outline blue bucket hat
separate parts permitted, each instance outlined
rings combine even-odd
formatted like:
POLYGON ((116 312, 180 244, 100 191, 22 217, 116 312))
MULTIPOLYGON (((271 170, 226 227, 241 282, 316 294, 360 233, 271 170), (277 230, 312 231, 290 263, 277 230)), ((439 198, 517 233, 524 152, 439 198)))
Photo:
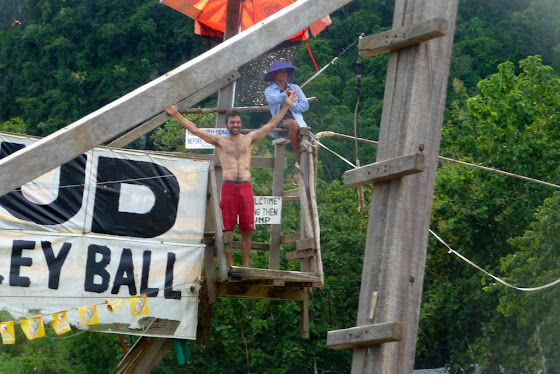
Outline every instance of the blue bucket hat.
POLYGON ((286 69, 288 70, 288 77, 289 77, 293 76, 298 69, 298 68, 288 63, 281 61, 275 61, 269 68, 266 73, 264 77, 265 82, 266 81, 274 81, 274 79, 272 75, 271 74, 277 70, 286 69))

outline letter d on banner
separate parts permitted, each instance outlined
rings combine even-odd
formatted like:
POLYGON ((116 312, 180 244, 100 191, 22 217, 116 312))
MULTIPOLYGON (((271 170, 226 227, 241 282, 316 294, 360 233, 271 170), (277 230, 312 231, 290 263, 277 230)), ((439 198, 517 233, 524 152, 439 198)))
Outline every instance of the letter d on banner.
POLYGON ((93 215, 92 232, 96 233, 143 238, 150 238, 158 236, 166 232, 174 225, 177 214, 180 188, 176 177, 166 168, 155 163, 149 162, 103 157, 99 157, 96 192, 93 215), (152 205, 148 211, 134 212, 120 211, 119 206, 123 183, 145 187, 151 191, 152 205))

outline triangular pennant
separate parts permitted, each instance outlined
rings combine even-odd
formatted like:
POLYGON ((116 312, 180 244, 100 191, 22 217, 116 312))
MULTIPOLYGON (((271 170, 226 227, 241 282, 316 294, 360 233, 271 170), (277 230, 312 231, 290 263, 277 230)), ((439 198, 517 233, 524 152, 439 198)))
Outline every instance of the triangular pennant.
POLYGON ((71 331, 71 328, 67 320, 66 313, 66 311, 61 311, 61 312, 53 314, 52 313, 53 321, 53 326, 54 330, 57 335, 61 335, 69 331, 71 331))
POLYGON ((14 322, 12 321, 7 321, 9 322, 4 322, 0 323, 0 330, 3 344, 15 344, 15 337, 14 322))
POLYGON ((98 318, 98 314, 97 309, 95 305, 91 305, 89 306, 79 307, 77 308, 79 312, 80 318, 83 325, 95 325, 99 323, 98 318))
POLYGON ((32 318, 21 320, 21 327, 24 333, 29 340, 31 340, 45 336, 45 331, 43 321, 41 317, 32 318))
POLYGON ((146 295, 141 295, 143 296, 135 297, 131 297, 128 299, 130 304, 132 316, 136 316, 149 314, 149 308, 147 299, 146 295))

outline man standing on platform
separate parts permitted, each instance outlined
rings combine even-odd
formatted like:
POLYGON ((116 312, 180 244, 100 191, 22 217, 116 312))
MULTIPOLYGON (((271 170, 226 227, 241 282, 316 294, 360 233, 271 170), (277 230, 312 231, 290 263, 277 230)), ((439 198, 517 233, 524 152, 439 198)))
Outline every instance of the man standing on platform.
MULTIPOLYGON (((245 268, 250 266, 250 255, 252 243, 251 235, 255 228, 254 223, 254 199, 251 181, 250 167, 251 155, 254 144, 263 139, 269 133, 276 128, 297 99, 297 91, 286 95, 285 103, 279 112, 265 125, 245 135, 241 133, 242 122, 240 115, 237 111, 228 111, 225 116, 226 126, 229 134, 225 136, 210 134, 200 129, 193 123, 182 116, 177 110, 177 105, 172 105, 164 109, 168 114, 173 117, 186 129, 208 143, 215 146, 222 167, 223 177, 220 205, 222 216, 224 232, 234 231, 238 216, 241 235, 242 257, 242 264, 245 268)), ((226 259, 228 267, 233 265, 232 252, 226 252, 226 259)))

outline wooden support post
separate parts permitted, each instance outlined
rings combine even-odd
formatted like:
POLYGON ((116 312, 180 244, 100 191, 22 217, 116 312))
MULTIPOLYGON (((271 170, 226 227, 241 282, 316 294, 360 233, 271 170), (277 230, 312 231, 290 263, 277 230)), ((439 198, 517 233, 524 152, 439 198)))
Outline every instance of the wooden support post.
MULTIPOLYGON (((279 138, 274 141, 275 147, 275 160, 273 176, 272 196, 282 196, 283 192, 284 178, 284 173, 286 168, 285 145, 284 139, 279 138)), ((269 269, 274 270, 280 270, 280 243, 282 223, 270 225, 270 242, 269 265, 269 269)))
POLYGON ((168 339, 148 337, 141 337, 128 352, 113 372, 113 374, 149 374, 152 370, 169 350, 173 347, 173 339, 168 339))
MULTIPOLYGON (((309 332, 309 292, 303 292, 303 299, 300 303, 300 335, 302 339, 310 339, 309 332)), ((307 291, 305 288, 304 291, 307 291)))
POLYGON ((416 2, 405 0, 395 0, 393 29, 436 18, 448 19, 448 33, 443 37, 431 40, 390 53, 389 58, 377 157, 377 162, 423 151, 426 160, 424 172, 377 184, 372 192, 357 321, 357 327, 373 325, 398 320, 403 326, 402 340, 394 343, 365 347, 356 347, 353 352, 352 373, 390 374, 409 374, 413 371, 428 238, 431 211, 446 93, 457 7, 458 0, 438 0, 424 1, 420 7, 416 2), (370 316, 373 295, 377 295, 377 304, 374 316, 370 316))
POLYGON ((200 56, 195 58, 153 81, 141 87, 83 118, 31 145, 0 160, 0 189, 1 196, 86 152, 98 145, 110 140, 163 111, 166 106, 189 96, 210 84, 220 77, 250 61, 309 25, 322 15, 329 14, 351 0, 306 0, 296 2, 272 15, 265 20, 230 39, 200 56))
MULTIPOLYGON (((206 212, 211 214, 213 218, 213 223, 215 230, 215 246, 217 250, 220 273, 219 280, 224 281, 228 279, 228 268, 226 260, 226 252, 224 235, 221 211, 219 207, 219 201, 220 199, 214 170, 216 169, 213 164, 210 165, 209 182, 209 191, 210 195, 209 208, 206 212)), ((230 244, 232 240, 232 236, 227 239, 230 244)), ((228 235, 232 235, 231 231, 228 235)), ((231 252, 231 245, 229 249, 231 252)))

